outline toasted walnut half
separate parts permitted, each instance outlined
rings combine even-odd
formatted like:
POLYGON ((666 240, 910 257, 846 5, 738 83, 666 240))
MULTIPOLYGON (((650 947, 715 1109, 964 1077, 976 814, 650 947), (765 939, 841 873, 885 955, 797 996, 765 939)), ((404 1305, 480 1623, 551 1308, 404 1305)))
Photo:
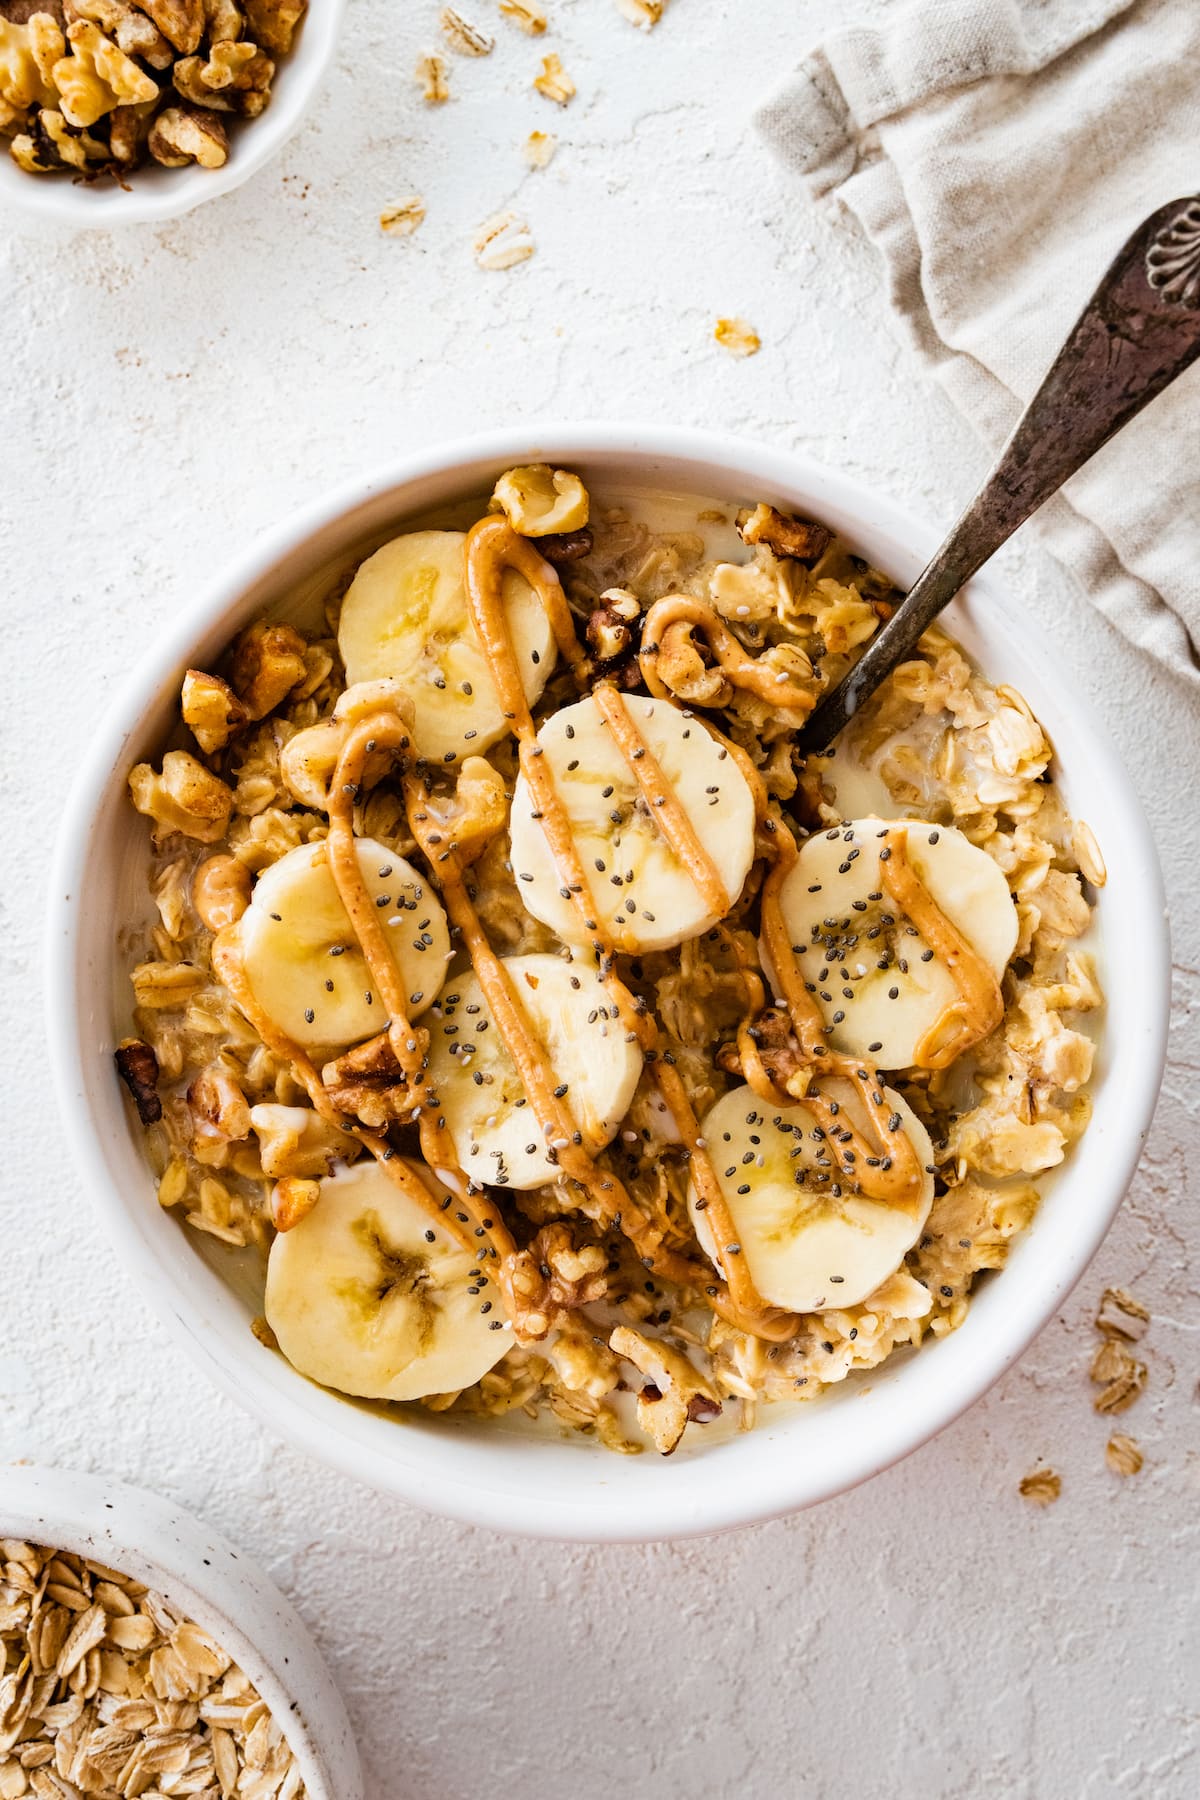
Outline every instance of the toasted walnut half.
POLYGON ((202 1070, 192 1081, 187 1092, 188 1103, 197 1125, 227 1141, 240 1141, 249 1136, 251 1126, 250 1111, 240 1085, 230 1071, 218 1062, 202 1070))
POLYGON ((503 511, 514 530, 527 538, 575 531, 587 526, 589 517, 589 496, 580 478, 572 472, 539 464, 514 467, 503 474, 496 484, 492 497, 492 509, 503 511))
POLYGON ((161 71, 171 66, 176 52, 145 12, 124 0, 65 0, 64 16, 69 24, 79 20, 91 21, 110 37, 127 56, 140 58, 161 71))
POLYGON ((118 1046, 114 1058, 118 1074, 127 1087, 135 1103, 141 1123, 146 1126, 156 1123, 162 1116, 162 1104, 157 1092, 159 1065, 154 1051, 150 1045, 138 1039, 125 1039, 118 1046))
POLYGON ((235 731, 248 722, 249 714, 228 684, 219 677, 189 668, 185 675, 181 692, 181 709, 184 722, 188 725, 200 746, 208 755, 225 747, 235 731))
POLYGON ((821 524, 784 514, 763 502, 749 512, 738 515, 737 528, 744 542, 751 545, 766 544, 777 557, 799 560, 812 567, 823 555, 831 540, 831 532, 821 524))
POLYGON ((317 1180, 289 1177, 279 1181, 273 1186, 270 1197, 271 1220, 277 1231, 284 1232, 293 1229, 313 1210, 320 1197, 320 1185, 317 1180))
POLYGON ((86 129, 118 105, 141 103, 157 98, 157 85, 140 67, 90 21, 78 20, 68 28, 67 39, 72 50, 53 65, 53 77, 60 96, 61 111, 70 125, 86 129))
POLYGON ((138 5, 180 54, 192 54, 200 44, 206 23, 204 0, 138 0, 138 5))
MULTIPOLYGON (((331 1103, 338 1111, 373 1129, 383 1129, 393 1123, 411 1120, 414 1108, 413 1096, 385 1032, 324 1065, 322 1080, 331 1103)), ((413 1033, 419 1044, 428 1045, 428 1033, 418 1031, 413 1033)))
POLYGON ((360 1147, 354 1137, 322 1119, 316 1111, 308 1107, 261 1103, 250 1109, 250 1123, 260 1143, 260 1157, 264 1173, 273 1180, 294 1177, 310 1179, 326 1176, 338 1158, 354 1159, 360 1147))
POLYGON ((510 1318, 519 1342, 541 1341, 567 1314, 602 1298, 607 1289, 607 1256, 602 1247, 594 1243, 576 1246, 570 1228, 559 1221, 542 1228, 527 1249, 510 1258, 501 1277, 510 1318))
POLYGON ((228 158, 228 138, 224 125, 214 112, 204 108, 183 105, 167 108, 155 121, 148 136, 148 148, 153 159, 167 167, 182 167, 194 162, 202 167, 212 169, 222 167, 228 158))
POLYGON ((720 1415, 722 1408, 715 1390, 687 1356, 661 1340, 649 1339, 627 1327, 618 1327, 609 1338, 610 1348, 648 1378, 637 1403, 638 1420, 661 1454, 668 1455, 677 1447, 688 1422, 706 1424, 720 1415))
POLYGON ((285 54, 291 50, 295 32, 307 8, 307 0, 242 0, 249 36, 262 48, 274 56, 285 54))
POLYGON ((217 842, 227 831, 233 804, 233 791, 187 751, 170 751, 164 755, 161 773, 156 773, 148 763, 139 764, 129 773, 129 788, 136 809, 154 821, 156 839, 175 831, 200 842, 217 842))
POLYGON ((131 168, 140 162, 152 127, 155 101, 140 104, 117 107, 109 117, 109 151, 114 162, 131 168))
POLYGON ((52 106, 57 98, 52 78, 53 67, 65 52, 65 41, 56 23, 48 13, 34 14, 27 24, 19 24, 0 16, 0 100, 18 115, 34 105, 52 106))
POLYGON ((305 641, 291 626, 260 622, 243 631, 235 646, 232 662, 232 685, 253 720, 259 720, 275 709, 306 676, 305 641))

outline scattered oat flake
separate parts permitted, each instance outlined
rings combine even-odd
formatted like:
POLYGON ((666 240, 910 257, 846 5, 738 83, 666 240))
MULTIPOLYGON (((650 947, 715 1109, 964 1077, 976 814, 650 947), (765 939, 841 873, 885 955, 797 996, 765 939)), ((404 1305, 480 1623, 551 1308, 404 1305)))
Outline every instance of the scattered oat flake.
POLYGON ((1135 1343, 1143 1336, 1151 1317, 1148 1309, 1125 1289, 1109 1287, 1104 1290, 1095 1319, 1095 1328, 1107 1337, 1120 1337, 1135 1343))
POLYGON ((534 88, 546 98, 562 106, 566 106, 577 92, 575 84, 565 71, 557 54, 552 53, 542 59, 541 70, 533 83, 534 88))
POLYGON ((534 252, 534 245, 527 223, 510 210, 492 216, 481 225, 472 244, 478 265, 485 270, 494 271, 505 270, 531 257, 534 252))
POLYGON ((415 71, 418 82, 422 85, 423 98, 428 105, 444 104, 449 98, 448 72, 445 60, 437 53, 429 53, 419 59, 415 71))
POLYGON ((554 156, 557 146, 557 138, 552 134, 536 130, 530 133, 523 146, 523 154, 526 164, 532 169, 542 169, 548 166, 554 156))
POLYGON ((547 28, 547 14, 531 0, 499 0, 499 9, 502 15, 508 19, 528 35, 535 36, 543 34, 547 28))
POLYGON ((1022 1497, 1041 1507, 1049 1506, 1060 1497, 1062 1484, 1060 1476, 1050 1468, 1039 1468, 1026 1475, 1019 1484, 1019 1491, 1022 1497))
POLYGON ((1134 1439, 1123 1433, 1113 1433, 1106 1446, 1106 1460, 1109 1467, 1116 1473, 1126 1477, 1134 1475, 1141 1470, 1144 1460, 1140 1447, 1134 1439))
POLYGON ((757 354, 761 347, 761 338, 745 320, 738 318, 718 318, 713 334, 717 342, 734 356, 745 358, 757 354))
POLYGON ((439 25, 451 48, 461 55, 473 57, 482 57, 491 53, 494 48, 494 41, 466 20, 452 8, 444 7, 439 16, 439 25))
POLYGON ((425 219, 426 209, 423 200, 417 194, 410 194, 384 207, 379 214, 380 229, 386 234, 400 236, 412 235, 425 219))
POLYGON ((641 29, 648 31, 654 28, 661 20, 666 4, 666 0, 616 0, 617 9, 628 21, 641 29))
POLYGON ((1083 820, 1074 822, 1072 838, 1073 849, 1081 871, 1086 880, 1098 889, 1106 886, 1107 876, 1106 865, 1094 833, 1089 825, 1083 820))

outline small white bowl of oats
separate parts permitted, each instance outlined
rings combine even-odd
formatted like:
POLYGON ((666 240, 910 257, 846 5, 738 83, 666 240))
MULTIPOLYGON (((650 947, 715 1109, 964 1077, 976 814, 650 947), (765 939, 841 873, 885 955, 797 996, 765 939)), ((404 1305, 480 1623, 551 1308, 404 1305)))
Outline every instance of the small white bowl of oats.
POLYGON ((162 1498, 98 1476, 53 1468, 0 1467, 0 1795, 15 1800, 52 1791, 39 1771, 55 1771, 78 1795, 236 1793, 260 1800, 362 1800, 362 1776, 345 1706, 320 1655, 297 1613, 256 1566, 206 1525, 162 1498))
POLYGON ((679 1536, 775 1516, 863 1480, 936 1432, 1005 1371, 1078 1279, 1116 1211, 1150 1123, 1165 1046, 1167 947, 1155 853, 1119 762, 1020 605, 994 577, 978 577, 846 733, 832 760, 801 757, 796 730, 915 577, 937 536, 877 494, 801 458, 697 432, 597 426, 503 433, 430 452, 341 493, 266 537, 158 648, 114 709, 64 818, 50 927, 50 1030, 68 1127, 121 1253, 161 1312, 229 1390, 317 1454, 387 1491, 458 1518, 535 1535, 617 1540, 679 1536))
POLYGON ((109 0, 4 0, 0 7, 0 205, 21 209, 53 227, 110 229, 120 225, 164 222, 241 185, 281 148, 298 126, 326 75, 335 52, 347 0, 109 0))

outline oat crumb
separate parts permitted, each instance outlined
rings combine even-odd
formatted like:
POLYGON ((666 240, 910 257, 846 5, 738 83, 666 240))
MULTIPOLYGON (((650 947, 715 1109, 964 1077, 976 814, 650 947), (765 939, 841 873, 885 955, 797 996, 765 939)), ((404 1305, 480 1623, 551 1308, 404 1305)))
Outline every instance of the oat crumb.
POLYGON ((439 25, 450 47, 460 55, 472 57, 483 57, 489 55, 494 48, 494 41, 450 7, 444 7, 439 16, 439 25))
POLYGON ((1136 1343, 1144 1334, 1151 1318, 1149 1310, 1124 1288, 1111 1287, 1104 1290, 1095 1319, 1095 1328, 1106 1337, 1120 1337, 1136 1343))
POLYGON ((1145 1388, 1148 1372, 1146 1364, 1133 1357, 1123 1343, 1117 1337, 1106 1337, 1093 1356, 1090 1372, 1091 1381, 1104 1389, 1094 1402, 1094 1410, 1103 1414, 1121 1413, 1133 1405, 1145 1388))
POLYGON ((1060 1476, 1050 1468, 1039 1468, 1026 1475, 1019 1484, 1019 1491, 1022 1497, 1041 1507, 1049 1506, 1060 1497, 1062 1484, 1060 1476))
POLYGON ((554 157, 557 146, 557 139, 553 134, 534 129, 527 138, 523 146, 523 158, 530 169, 545 169, 554 157))
POLYGON ((499 0, 500 13, 528 35, 535 36, 544 34, 547 28, 547 14, 532 0, 499 0))
POLYGON ((1123 1433, 1113 1433, 1106 1446, 1106 1460, 1109 1468, 1119 1475, 1126 1477, 1134 1475, 1140 1471, 1143 1465, 1144 1458, 1139 1446, 1134 1439, 1123 1433))
POLYGON ((427 105, 441 105, 449 99, 448 73, 445 59, 436 53, 429 53, 420 58, 416 66, 416 77, 422 88, 423 98, 427 105))
POLYGON ((616 0, 617 9, 625 19, 642 30, 648 31, 654 28, 661 20, 668 0, 616 0))
POLYGON ((426 209, 423 200, 417 194, 410 194, 384 207, 379 214, 380 229, 388 235, 403 236, 412 235, 425 219, 426 209))
POLYGON ((740 318, 723 318, 718 318, 713 335, 717 342, 731 354, 737 357, 746 358, 757 354, 761 347, 761 339, 748 322, 740 318))
POLYGON ((475 236, 473 245, 476 261, 481 268, 490 271, 505 270, 530 258, 535 248, 527 223, 510 210, 493 215, 482 224, 475 236))
POLYGON ((564 69, 557 54, 551 53, 542 59, 541 70, 534 80, 533 87, 543 96, 561 106, 566 106, 577 92, 576 86, 564 69))

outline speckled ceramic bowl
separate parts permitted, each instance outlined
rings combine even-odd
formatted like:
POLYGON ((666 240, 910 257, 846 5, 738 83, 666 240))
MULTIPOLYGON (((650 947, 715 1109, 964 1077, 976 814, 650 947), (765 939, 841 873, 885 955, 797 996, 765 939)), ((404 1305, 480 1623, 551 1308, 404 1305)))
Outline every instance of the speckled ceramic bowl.
POLYGON ((90 184, 66 174, 32 175, 19 168, 8 154, 6 143, 0 145, 0 209, 11 208, 35 217, 53 234, 84 228, 107 230, 124 225, 162 222, 183 215, 204 202, 234 190, 271 159, 295 132, 324 79, 336 49, 347 0, 313 0, 288 56, 280 57, 269 104, 259 119, 241 121, 231 133, 228 159, 220 169, 206 170, 194 164, 172 170, 149 161, 129 177, 127 188, 109 179, 90 184))
POLYGON ((208 1631, 234 1659, 268 1705, 302 1771, 308 1800, 363 1800, 361 1769, 344 1703, 323 1660, 297 1613, 257 1566, 206 1525, 158 1496, 93 1475, 42 1467, 0 1466, 0 1538, 19 1538, 93 1558, 155 1589, 178 1611, 208 1631))
POLYGON ((343 572, 406 524, 490 490, 499 473, 512 464, 547 460, 577 469, 590 488, 662 490, 740 505, 764 499, 823 520, 899 582, 910 585, 942 534, 856 481, 794 454, 711 434, 658 427, 589 425, 514 429, 430 450, 324 498, 264 537, 165 634, 96 732, 90 760, 65 811, 50 906, 47 979, 50 1037, 67 1128, 114 1244, 160 1315, 234 1397, 313 1453, 380 1489, 453 1517, 530 1535, 626 1541, 683 1536, 773 1517, 826 1498, 895 1462, 954 1419, 1008 1368, 1059 1307, 1088 1264, 1115 1215, 1149 1127, 1165 1057, 1169 964, 1163 893, 1154 846, 1127 777, 1103 729, 1017 596, 987 570, 973 580, 948 613, 948 625, 989 676, 1023 691, 1056 747, 1054 772, 1071 810, 1095 829, 1110 875, 1096 907, 1108 1015, 1092 1088, 1094 1121, 1051 1182, 1033 1226, 1014 1244, 1007 1268, 980 1283, 963 1327, 803 1405, 765 1406, 752 1433, 689 1434, 672 1458, 616 1456, 583 1438, 417 1411, 401 1422, 311 1385, 250 1335, 251 1309, 156 1203, 153 1179, 112 1067, 112 1048, 129 1013, 113 922, 146 915, 146 836, 127 799, 126 772, 140 758, 159 755, 175 715, 182 670, 206 665, 249 620, 267 610, 302 618, 343 572), (1136 943, 1137 958, 1103 957, 1103 946, 1136 943))

